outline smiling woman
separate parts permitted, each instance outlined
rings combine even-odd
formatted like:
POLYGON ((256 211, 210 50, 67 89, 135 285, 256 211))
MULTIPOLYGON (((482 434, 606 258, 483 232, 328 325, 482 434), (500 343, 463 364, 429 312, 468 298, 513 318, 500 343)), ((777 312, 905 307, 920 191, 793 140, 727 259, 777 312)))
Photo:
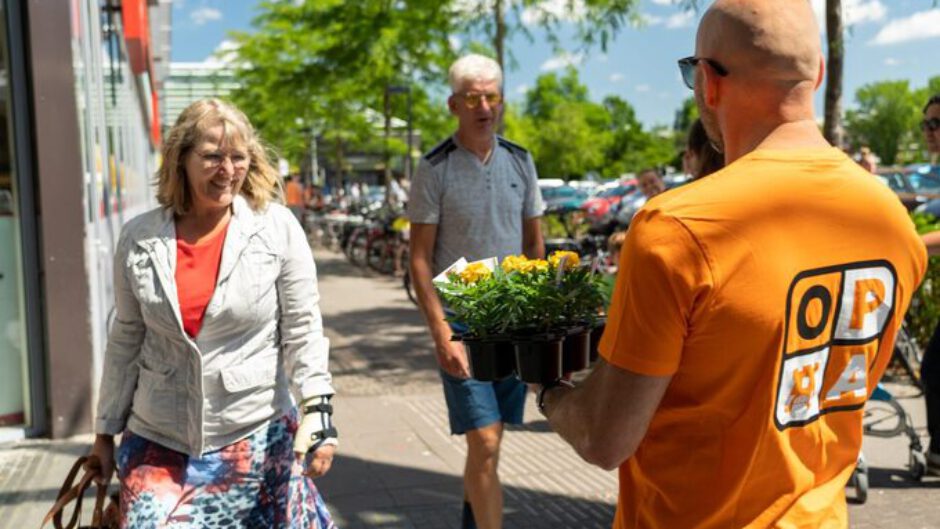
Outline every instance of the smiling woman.
POLYGON ((303 230, 291 212, 280 204, 281 183, 248 119, 237 108, 216 99, 206 99, 188 106, 167 136, 156 190, 161 207, 131 220, 122 230, 114 263, 116 314, 106 353, 98 409, 93 453, 102 463, 102 480, 110 479, 116 456, 120 463, 123 527, 162 526, 183 518, 198 527, 272 527, 333 528, 332 520, 312 479, 330 470, 338 434, 331 421, 333 390, 328 366, 328 341, 323 335, 315 266, 303 230), (123 433, 120 449, 115 455, 114 434, 123 433), (175 481, 165 476, 185 476, 175 481))

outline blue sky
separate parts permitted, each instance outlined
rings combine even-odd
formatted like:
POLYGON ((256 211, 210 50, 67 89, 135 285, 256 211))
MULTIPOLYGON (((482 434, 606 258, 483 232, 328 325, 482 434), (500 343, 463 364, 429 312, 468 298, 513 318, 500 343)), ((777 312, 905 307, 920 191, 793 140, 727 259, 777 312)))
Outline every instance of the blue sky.
MULTIPOLYGON (((641 11, 648 21, 644 27, 627 29, 621 32, 605 54, 596 48, 585 55, 556 52, 537 31, 533 43, 518 35, 510 44, 518 66, 506 73, 506 93, 511 100, 520 100, 526 88, 532 86, 537 76, 547 71, 559 70, 570 64, 578 68, 582 81, 589 87, 592 99, 598 100, 611 93, 627 100, 636 108, 638 117, 646 124, 671 124, 676 110, 689 92, 680 81, 675 60, 692 54, 697 16, 673 6, 674 0, 641 0, 641 11)), ((851 107, 856 88, 874 81, 907 79, 915 87, 924 86, 929 77, 940 75, 940 61, 936 56, 940 48, 940 8, 933 7, 933 0, 843 0, 845 17, 850 29, 847 36, 844 93, 845 106, 851 107)), ((231 30, 251 31, 250 22, 255 12, 256 0, 173 0, 172 61, 202 61, 224 41, 231 30)), ((568 0, 544 0, 545 9, 552 9, 568 0)), ((824 0, 811 0, 821 17, 824 0)), ((822 112, 822 88, 817 99, 817 114, 822 112)))

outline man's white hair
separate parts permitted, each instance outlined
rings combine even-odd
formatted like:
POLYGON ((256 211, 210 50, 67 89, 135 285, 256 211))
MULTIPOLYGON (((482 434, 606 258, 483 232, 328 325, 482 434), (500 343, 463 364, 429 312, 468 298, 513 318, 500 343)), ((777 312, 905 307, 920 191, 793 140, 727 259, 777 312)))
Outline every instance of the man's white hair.
POLYGON ((470 54, 460 58, 452 64, 449 70, 449 81, 453 93, 457 93, 466 82, 482 81, 484 82, 495 81, 501 91, 503 78, 502 70, 497 62, 491 58, 476 54, 470 54))

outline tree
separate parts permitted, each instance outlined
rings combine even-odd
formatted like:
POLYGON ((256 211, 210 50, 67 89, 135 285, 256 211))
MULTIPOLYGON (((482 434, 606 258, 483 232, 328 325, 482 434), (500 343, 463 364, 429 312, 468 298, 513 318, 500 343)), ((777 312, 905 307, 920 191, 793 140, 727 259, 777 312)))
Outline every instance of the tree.
POLYGON ((919 110, 907 81, 883 81, 862 86, 856 93, 857 109, 848 111, 846 120, 853 147, 868 145, 879 157, 884 165, 896 164, 901 147, 911 142, 917 126, 919 110))
POLYGON ((520 33, 532 39, 532 33, 527 25, 527 21, 544 30, 549 41, 558 47, 560 40, 560 34, 565 22, 573 22, 574 38, 585 49, 595 45, 606 51, 607 45, 623 27, 639 21, 638 0, 593 0, 589 1, 563 0, 452 0, 450 4, 453 10, 460 15, 466 33, 473 34, 481 31, 489 39, 497 61, 504 70, 506 65, 505 40, 515 34, 520 33))
POLYGON ((824 105, 824 120, 823 133, 825 138, 833 145, 841 147, 844 141, 844 133, 841 121, 842 113, 841 99, 842 95, 844 55, 844 30, 842 20, 842 9, 841 0, 826 0, 826 29, 828 54, 827 65, 827 76, 824 105))
MULTIPOLYGON (((281 146, 293 157, 302 156, 310 134, 319 134, 331 146, 326 150, 335 156, 335 166, 342 172, 346 166, 345 153, 363 147, 383 150, 386 154, 386 178, 389 173, 389 159, 393 152, 403 152, 402 144, 388 137, 391 112, 399 108, 403 116, 406 97, 386 97, 398 84, 409 88, 417 111, 429 110, 428 97, 418 83, 432 80, 435 85, 453 58, 449 37, 456 29, 446 0, 375 0, 367 2, 345 2, 341 0, 308 0, 304 2, 263 2, 259 7, 261 14, 253 20, 254 33, 236 33, 238 75, 243 86, 232 98, 248 110, 265 137, 281 146), (375 145, 375 123, 369 120, 369 109, 380 109, 385 119, 385 137, 380 146, 375 145)), ((420 117, 416 121, 434 122, 420 117)))

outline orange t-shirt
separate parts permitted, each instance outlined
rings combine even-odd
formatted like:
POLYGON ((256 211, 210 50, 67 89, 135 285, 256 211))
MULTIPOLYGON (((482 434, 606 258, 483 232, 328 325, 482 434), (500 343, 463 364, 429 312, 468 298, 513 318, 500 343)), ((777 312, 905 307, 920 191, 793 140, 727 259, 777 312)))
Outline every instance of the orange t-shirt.
POLYGON ((304 189, 302 185, 295 181, 288 181, 285 187, 285 201, 287 206, 304 206, 304 189))
POLYGON ((192 245, 177 237, 177 258, 175 275, 180 309, 184 329, 190 337, 195 338, 201 329, 205 310, 214 294, 228 223, 208 237, 192 245))
POLYGON ((835 148, 785 151, 756 150, 719 172, 653 199, 633 220, 621 258, 620 271, 600 352, 610 364, 644 375, 673 377, 638 451, 619 468, 620 494, 613 528, 793 528, 848 527, 844 489, 862 445, 862 408, 889 361, 898 325, 926 269, 926 252, 903 206, 888 188, 835 148))

